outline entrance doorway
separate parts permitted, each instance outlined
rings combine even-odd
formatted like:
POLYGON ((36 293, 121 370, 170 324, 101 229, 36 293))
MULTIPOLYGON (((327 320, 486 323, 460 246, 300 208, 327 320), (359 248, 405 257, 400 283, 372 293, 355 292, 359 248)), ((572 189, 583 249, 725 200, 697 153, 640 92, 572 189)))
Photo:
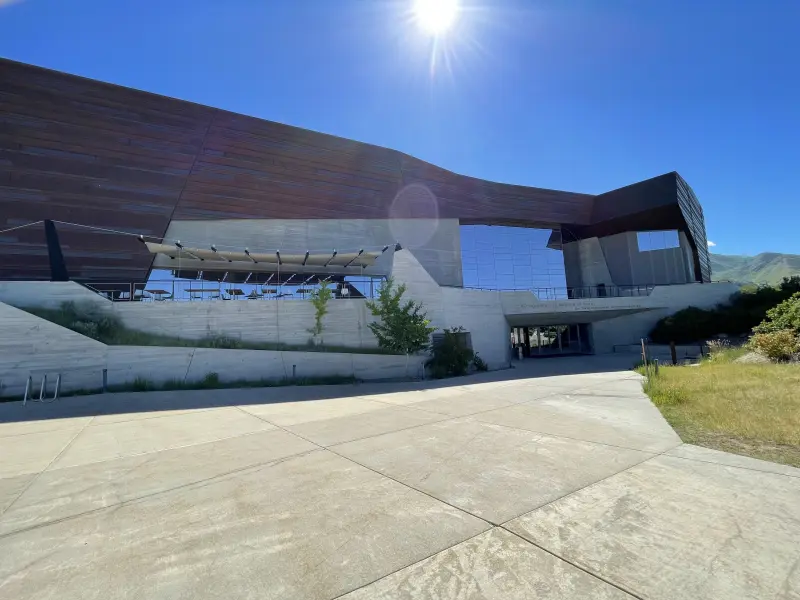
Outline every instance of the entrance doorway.
POLYGON ((522 346, 523 356, 533 358, 560 355, 591 354, 592 350, 588 328, 588 324, 528 326, 511 328, 511 344, 516 349, 522 346))

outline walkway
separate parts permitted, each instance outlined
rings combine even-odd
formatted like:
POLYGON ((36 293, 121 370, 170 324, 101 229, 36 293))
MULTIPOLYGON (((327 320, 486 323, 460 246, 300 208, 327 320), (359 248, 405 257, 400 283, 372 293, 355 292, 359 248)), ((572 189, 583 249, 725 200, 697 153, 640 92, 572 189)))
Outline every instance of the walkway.
POLYGON ((582 358, 526 363, 521 369, 432 384, 397 384, 110 395, 67 399, 45 406, 0 405, 0 599, 161 598, 346 599, 665 599, 800 598, 800 470, 682 444, 641 391, 637 377, 631 371, 608 371, 609 363, 582 358), (543 376, 545 370, 598 372, 543 376))

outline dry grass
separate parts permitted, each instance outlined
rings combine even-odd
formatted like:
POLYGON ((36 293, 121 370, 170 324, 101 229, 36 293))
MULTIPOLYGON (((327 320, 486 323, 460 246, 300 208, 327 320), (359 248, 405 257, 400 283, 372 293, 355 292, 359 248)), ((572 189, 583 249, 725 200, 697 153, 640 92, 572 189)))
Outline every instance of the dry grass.
POLYGON ((659 375, 645 384, 645 390, 665 417, 685 442, 800 467, 800 364, 742 364, 730 363, 721 358, 707 361, 696 367, 661 367, 659 375))

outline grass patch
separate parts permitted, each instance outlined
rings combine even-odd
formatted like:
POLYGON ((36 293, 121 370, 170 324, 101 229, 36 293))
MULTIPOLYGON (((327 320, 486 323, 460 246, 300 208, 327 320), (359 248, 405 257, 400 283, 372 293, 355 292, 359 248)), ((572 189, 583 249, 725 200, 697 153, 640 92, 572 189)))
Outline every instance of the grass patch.
POLYGON ((278 351, 327 352, 369 354, 397 355, 397 353, 380 348, 337 346, 333 345, 291 344, 272 342, 249 342, 226 336, 216 336, 197 340, 149 333, 125 327, 116 316, 99 313, 90 308, 79 309, 72 303, 65 303, 58 309, 27 307, 22 309, 29 313, 101 342, 110 345, 178 347, 263 350, 278 351))
POLYGON ((644 384, 644 390, 684 442, 800 467, 800 364, 739 364, 730 362, 743 351, 735 349, 713 355, 696 367, 662 366, 658 374, 644 384))
POLYGON ((705 359, 710 362, 719 364, 724 363, 731 363, 737 359, 747 354, 749 350, 746 346, 742 345, 737 347, 726 347, 716 350, 705 359))

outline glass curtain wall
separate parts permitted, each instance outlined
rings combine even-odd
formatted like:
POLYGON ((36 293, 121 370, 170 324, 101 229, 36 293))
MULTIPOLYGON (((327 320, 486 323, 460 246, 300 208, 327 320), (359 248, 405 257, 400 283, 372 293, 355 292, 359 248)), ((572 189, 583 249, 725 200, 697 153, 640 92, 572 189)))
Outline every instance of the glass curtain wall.
POLYGON ((553 230, 503 226, 473 225, 461 225, 460 230, 464 287, 500 290, 530 290, 543 299, 567 298, 564 259, 560 246, 556 249, 547 247, 553 230))

